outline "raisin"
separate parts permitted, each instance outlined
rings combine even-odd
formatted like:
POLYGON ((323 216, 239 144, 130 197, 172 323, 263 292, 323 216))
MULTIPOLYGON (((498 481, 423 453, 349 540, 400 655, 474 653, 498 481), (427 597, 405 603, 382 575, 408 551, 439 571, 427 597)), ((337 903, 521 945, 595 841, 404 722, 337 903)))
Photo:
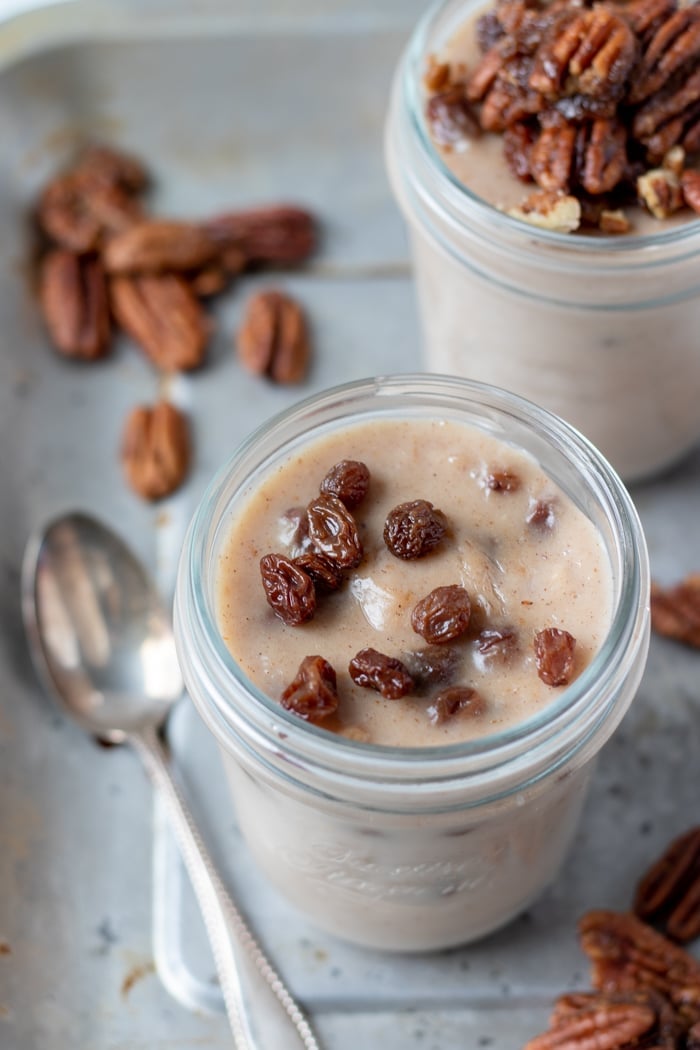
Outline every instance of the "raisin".
POLYGON ((486 479, 486 485, 490 490, 498 492, 513 492, 519 489, 521 484, 521 480, 519 476, 513 472, 506 469, 498 469, 490 472, 486 479))
POLYGON ((328 559, 334 562, 342 569, 352 569, 359 564, 363 556, 363 548, 355 520, 342 502, 336 496, 323 494, 311 502, 307 508, 309 535, 315 548, 328 559))
POLYGON ((457 85, 432 96, 427 102, 426 115, 434 141, 444 147, 451 147, 479 135, 480 130, 478 122, 465 95, 463 85, 457 85))
POLYGON ((467 590, 459 585, 437 587, 415 605, 411 617, 412 628, 431 644, 442 644, 453 640, 463 634, 468 628, 471 615, 471 603, 467 590))
POLYGON ((399 659, 387 656, 372 648, 365 648, 357 653, 349 663, 349 673, 355 683, 361 687, 374 689, 387 699, 399 699, 414 689, 413 679, 404 665, 399 659))
POLYGON ((306 721, 320 722, 336 712, 338 705, 337 682, 335 669, 320 655, 312 655, 304 658, 293 681, 286 687, 281 696, 282 706, 306 721))
POLYGON ((356 507, 365 497, 369 488, 370 474, 366 465, 362 461, 348 460, 342 460, 331 468, 323 479, 320 488, 322 493, 335 496, 349 509, 356 507))
POLYGON ((414 680, 416 691, 423 691, 432 686, 446 685, 452 682, 456 676, 461 662, 461 656, 455 648, 448 645, 430 646, 420 650, 407 651, 401 654, 405 666, 414 680))
POLYGON ((386 546, 397 557, 408 560, 419 558, 431 551, 440 543, 446 532, 446 520, 444 514, 427 501, 421 499, 399 504, 390 511, 385 523, 383 535, 386 546))
POLYGON ((294 558, 294 565, 311 577, 315 587, 330 591, 337 590, 343 581, 343 574, 337 563, 333 562, 319 554, 309 551, 294 558))
POLYGON ((271 553, 260 559, 260 569, 266 597, 269 604, 277 616, 290 626, 299 626, 312 618, 316 609, 316 598, 314 585, 310 576, 284 555, 271 553))
POLYGON ((517 632, 511 628, 492 628, 482 630, 477 639, 477 648, 480 653, 490 660, 506 660, 517 648, 518 643, 517 632))
POLYGON ((544 531, 552 529, 555 525, 556 517, 553 504, 547 501, 542 500, 538 500, 530 505, 526 519, 527 524, 536 529, 544 531))
POLYGON ((534 647, 538 674, 542 681, 551 686, 557 686, 566 685, 570 682, 573 670, 576 639, 566 630, 555 628, 547 628, 535 634, 534 647))
POLYGON ((436 696, 427 711, 430 721, 435 725, 440 725, 456 716, 480 717, 484 714, 486 706, 484 700, 478 692, 471 687, 457 685, 445 689, 436 696))

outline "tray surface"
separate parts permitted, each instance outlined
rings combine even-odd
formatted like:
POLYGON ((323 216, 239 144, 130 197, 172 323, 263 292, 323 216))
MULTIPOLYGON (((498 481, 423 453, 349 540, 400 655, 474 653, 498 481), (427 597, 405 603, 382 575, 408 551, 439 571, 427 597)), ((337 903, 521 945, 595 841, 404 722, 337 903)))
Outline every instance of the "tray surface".
MULTIPOLYGON (((420 367, 420 342, 403 228, 382 171, 382 120, 391 71, 421 4, 414 1, 362 10, 348 4, 298 5, 310 19, 263 21, 258 5, 241 4, 242 22, 174 22, 159 33, 125 4, 113 30, 98 5, 64 5, 93 12, 77 42, 44 48, 1 72, 0 113, 4 158, 0 189, 0 474, 3 484, 0 612, 0 943, 0 1047, 9 1050, 133 1050, 231 1046, 202 929, 174 847, 158 811, 152 828, 150 790, 131 753, 101 750, 48 707, 28 665, 19 616, 17 572, 29 529, 65 508, 82 507, 114 523, 170 593, 183 530, 207 480, 250 429, 300 396, 344 380, 420 367), (42 181, 86 137, 113 140, 148 160, 155 174, 154 211, 196 217, 229 206, 281 199, 305 201, 320 215, 325 232, 321 256, 307 272, 247 278, 218 304, 209 364, 200 374, 174 381, 170 393, 193 415, 197 466, 183 493, 154 510, 131 497, 120 477, 116 453, 123 416, 135 403, 154 399, 159 381, 134 349, 123 340, 110 360, 90 368, 75 367, 50 353, 33 300, 27 273, 27 211, 42 181), (249 292, 276 283, 300 297, 312 319, 316 356, 309 381, 299 390, 276 389, 243 373, 232 356, 231 337, 249 292), (188 1006, 171 997, 154 975, 155 962, 167 983, 188 1006)), ((403 960, 350 948, 312 928, 260 880, 232 819, 215 750, 187 700, 177 710, 169 727, 174 758, 222 870, 285 978, 310 1011, 327 1050, 493 1047, 514 1050, 543 1025, 554 993, 586 984, 585 964, 575 944, 574 919, 589 906, 625 907, 639 871, 671 836, 697 821, 697 757, 700 741, 697 656, 654 638, 648 669, 634 709, 603 753, 573 851, 557 883, 531 911, 502 932, 468 949, 403 960)), ((700 453, 663 479, 633 491, 646 527, 655 576, 669 581, 700 565, 700 453)))

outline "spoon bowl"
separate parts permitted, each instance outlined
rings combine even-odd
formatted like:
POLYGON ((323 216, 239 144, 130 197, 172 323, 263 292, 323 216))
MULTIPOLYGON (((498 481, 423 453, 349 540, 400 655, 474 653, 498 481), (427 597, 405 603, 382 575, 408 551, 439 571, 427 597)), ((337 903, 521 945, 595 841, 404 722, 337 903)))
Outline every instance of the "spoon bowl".
POLYGON ((127 546, 109 529, 85 514, 73 513, 56 519, 32 538, 26 548, 22 576, 23 612, 33 663, 46 688, 85 730, 113 743, 123 742, 129 734, 161 724, 184 689, 169 618, 152 581, 127 546))
POLYGON ((318 1042, 300 1008, 260 946, 222 882, 172 772, 159 729, 184 689, 169 618, 149 575, 127 547, 109 528, 83 513, 70 513, 53 521, 29 540, 22 567, 22 612, 32 660, 47 691, 57 704, 88 732, 113 743, 129 742, 142 759, 144 768, 164 800, 200 907, 211 945, 236 1050, 258 1050, 273 1046, 278 1050, 319 1050, 318 1042))

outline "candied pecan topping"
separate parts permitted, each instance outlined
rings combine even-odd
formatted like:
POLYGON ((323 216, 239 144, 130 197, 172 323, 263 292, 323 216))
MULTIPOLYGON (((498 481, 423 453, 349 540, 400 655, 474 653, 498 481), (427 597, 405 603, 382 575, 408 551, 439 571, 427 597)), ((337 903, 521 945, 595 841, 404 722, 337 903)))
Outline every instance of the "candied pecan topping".
POLYGON ((556 628, 546 628, 535 635, 534 646, 538 675, 545 684, 552 686, 560 686, 570 684, 574 668, 574 655, 576 640, 568 631, 556 628))
POLYGON ((83 255, 57 248, 46 255, 41 265, 39 296, 44 319, 54 346, 65 356, 86 360, 101 358, 108 352, 110 339, 109 301, 103 268, 97 256, 83 255))
POLYGON ((427 710, 429 720, 435 725, 441 725, 455 717, 463 717, 476 718, 484 716, 486 705, 480 694, 473 687, 457 685, 447 688, 438 693, 427 710))
POLYGON ((442 644, 451 641, 465 633, 469 626, 471 614, 471 602, 468 593, 464 587, 457 585, 437 587, 416 604, 411 615, 411 624, 415 632, 419 634, 430 644, 442 644))
MULTIPOLYGON (((464 86, 482 129, 503 134, 504 161, 516 177, 524 181, 534 180, 547 196, 533 195, 507 214, 542 228, 568 233, 584 225, 612 235, 628 232, 631 225, 619 206, 634 202, 631 193, 646 164, 659 164, 674 146, 693 154, 700 151, 700 5, 692 3, 678 7, 674 0, 616 0, 607 3, 567 0, 540 3, 535 0, 502 0, 478 22, 477 33, 482 55, 464 86), (594 197, 607 198, 597 205, 594 197)), ((684 202, 678 187, 664 185, 655 170, 651 179, 641 183, 640 193, 654 214, 664 218, 684 202)), ((663 168, 679 178, 682 173, 682 167, 664 163, 663 168)))
POLYGON ((521 486, 521 477, 514 472, 505 468, 501 468, 489 472, 486 478, 486 487, 491 490, 497 492, 513 492, 518 491, 521 486))
POLYGON ((675 639, 693 647, 700 648, 700 573, 690 575, 675 587, 663 588, 658 583, 652 583, 651 596, 651 624, 656 633, 675 639))
POLYGON ((312 551, 308 551, 299 555, 293 559, 293 563, 310 576, 315 586, 328 591, 336 591, 343 582, 343 573, 338 564, 312 551))
POLYGON ((296 301, 284 293, 272 290, 255 293, 249 300, 243 321, 237 336, 237 344, 239 357, 244 367, 254 374, 269 376, 275 382, 286 384, 298 383, 304 378, 308 369, 311 351, 308 329, 302 309, 296 301))
POLYGON ((642 102, 665 87, 680 70, 697 63, 700 56, 700 9, 693 3, 674 11, 657 29, 644 51, 629 94, 629 101, 634 104, 642 102))
POLYGON ((552 25, 537 50, 529 83, 532 88, 550 98, 563 94, 577 94, 620 98, 637 56, 637 43, 634 34, 625 20, 603 4, 599 4, 588 10, 569 9, 552 25))
POLYGON ((637 887, 634 904, 635 914, 640 918, 661 926, 666 935, 678 942, 686 943, 700 936, 700 825, 675 839, 641 879, 637 887))
POLYGON ((619 235, 628 233, 631 227, 631 224, 624 211, 620 209, 612 210, 602 209, 598 223, 601 232, 610 235, 619 235))
POLYGON ((295 565, 293 561, 281 554, 271 553, 262 557, 260 561, 260 568, 263 586, 268 603, 278 617, 289 626, 298 626, 308 621, 314 616, 316 609, 316 595, 313 581, 307 572, 295 565))
POLYGON ((683 206, 683 198, 680 181, 673 172, 663 168, 658 168, 647 171, 637 179, 637 189, 640 200, 656 219, 665 219, 683 206))
POLYGON ((569 191, 580 185, 588 194, 598 195, 610 191, 619 183, 627 167, 626 132, 623 126, 615 120, 598 119, 586 122, 578 127, 557 118, 548 122, 531 148, 529 156, 531 175, 543 189, 553 191, 569 191))
POLYGON ((309 535, 313 545, 320 553, 343 569, 351 569, 359 565, 364 553, 356 522, 342 501, 333 495, 322 494, 311 502, 307 508, 309 535))
POLYGON ((571 195, 564 195, 556 191, 538 190, 527 197, 520 206, 509 210, 508 214, 532 225, 558 232, 572 232, 580 227, 581 221, 581 203, 577 198, 571 195))
POLYGON ((467 98, 472 101, 480 101, 484 99, 499 77, 503 69, 503 58, 499 47, 494 46, 483 56, 476 68, 470 75, 465 88, 467 98))
POLYGON ((685 168, 686 156, 686 150, 680 145, 676 145, 667 152, 662 159, 661 167, 674 173, 678 178, 682 177, 685 168))
POLYGON ((178 489, 187 475, 191 457, 189 426, 186 415, 168 402, 160 401, 154 407, 138 406, 129 414, 124 427, 121 449, 121 458, 126 477, 133 490, 145 499, 153 501, 169 495, 178 489))
POLYGON ((342 460, 333 466, 324 477, 320 487, 322 493, 336 496, 351 510, 362 502, 368 492, 370 479, 370 471, 363 462, 354 460, 342 460))
POLYGON ((632 135, 646 147, 649 159, 653 162, 659 162, 675 144, 681 144, 689 154, 697 150, 697 128, 700 121, 700 69, 691 70, 688 75, 672 82, 668 87, 650 97, 636 112, 632 121, 632 135))
POLYGON ((300 665, 295 677, 282 693, 281 698, 282 706, 306 721, 320 723, 336 712, 339 704, 336 673, 332 665, 319 655, 312 655, 304 658, 300 665))
POLYGON ((433 53, 428 58, 423 80, 425 86, 428 91, 433 93, 442 91, 447 87, 451 80, 450 63, 439 61, 433 53))
POLYGON ((522 121, 514 124, 503 132, 503 151, 505 160, 512 174, 523 182, 532 182, 531 157, 531 152, 537 137, 537 129, 530 123, 522 121))
POLYGON ((696 213, 700 214, 700 172, 691 170, 685 170, 681 176, 681 187, 684 200, 686 205, 693 209, 696 213))
POLYGON ((594 195, 604 194, 615 188, 622 179, 627 167, 627 131, 617 120, 597 119, 579 129, 577 144, 577 178, 584 190, 588 193, 594 195))
POLYGON ((543 128, 530 150, 529 158, 531 174, 537 184, 544 190, 557 191, 566 191, 571 187, 575 168, 575 158, 578 130, 574 125, 569 125, 563 120, 543 128))
POLYGON ((396 557, 409 560, 422 557, 434 549, 446 535, 447 525, 445 515, 428 501, 420 499, 399 504, 388 513, 382 536, 387 547, 396 557))
POLYGON ((677 9, 676 0, 624 0, 615 4, 616 10, 627 22, 640 39, 647 39, 656 32, 660 25, 668 19, 677 9))
POLYGON ((112 310, 119 324, 142 348, 156 366, 165 371, 191 370, 200 366, 204 359, 209 331, 209 326, 200 304, 183 278, 173 274, 136 276, 119 276, 111 279, 110 288, 112 310))
POLYGON ((414 681, 404 664, 398 659, 384 654, 369 646, 359 651, 350 662, 348 670, 354 682, 359 686, 376 690, 386 699, 399 699, 414 689, 414 681))
POLYGON ((472 111, 464 90, 463 85, 457 85, 430 97, 427 104, 426 115, 433 137, 437 143, 444 147, 452 147, 478 135, 480 129, 478 122, 472 111))

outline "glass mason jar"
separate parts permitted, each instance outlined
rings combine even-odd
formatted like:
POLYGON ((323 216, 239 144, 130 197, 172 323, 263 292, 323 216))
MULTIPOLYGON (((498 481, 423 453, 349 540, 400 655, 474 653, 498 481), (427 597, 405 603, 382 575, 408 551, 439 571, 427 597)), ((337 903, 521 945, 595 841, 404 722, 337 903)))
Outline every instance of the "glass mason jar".
POLYGON ((470 941, 491 931, 525 908, 555 876, 574 832, 594 758, 621 719, 639 685, 648 646, 648 563, 644 539, 634 507, 618 477, 595 449, 567 424, 532 404, 501 390, 451 377, 418 375, 371 379, 332 389, 296 406, 257 429, 210 485, 189 527, 180 561, 175 603, 175 634, 189 695, 220 746, 240 826, 257 863, 282 893, 315 923, 348 940, 382 949, 428 950, 470 941), (473 426, 529 453, 595 525, 609 559, 613 593, 611 626, 600 651, 578 678, 528 721, 473 742, 421 748, 391 748, 341 737, 302 721, 265 695, 241 672, 217 627, 216 602, 220 556, 234 516, 261 479, 320 436, 367 419, 453 419, 473 426))
POLYGON ((700 327, 700 221, 696 219, 644 236, 591 237, 544 231, 513 218, 480 199, 455 178, 433 144, 425 122, 421 82, 428 54, 439 51, 458 28, 489 4, 481 0, 447 0, 430 10, 419 24, 400 63, 394 83, 386 131, 387 166, 394 193, 408 224, 429 368, 507 387, 565 418, 591 438, 628 482, 656 472, 688 451, 700 437, 700 359, 696 334, 700 327))

